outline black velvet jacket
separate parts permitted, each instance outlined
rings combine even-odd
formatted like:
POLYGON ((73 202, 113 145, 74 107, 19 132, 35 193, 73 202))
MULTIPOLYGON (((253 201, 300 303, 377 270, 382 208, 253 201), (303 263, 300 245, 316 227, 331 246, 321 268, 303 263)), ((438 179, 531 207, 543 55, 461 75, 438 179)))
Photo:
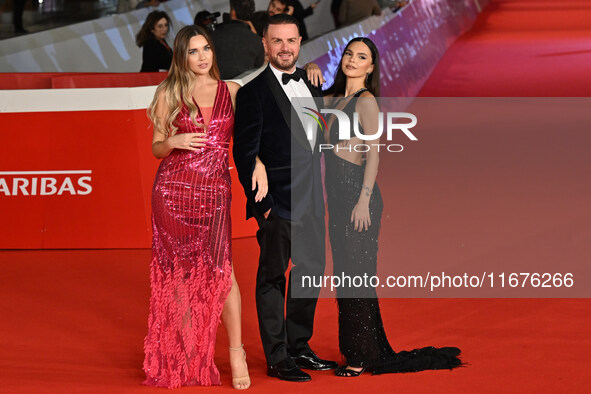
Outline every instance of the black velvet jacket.
MULTIPOLYGON (((321 176, 321 156, 319 145, 322 138, 320 129, 314 151, 310 146, 300 121, 294 122, 294 129, 290 128, 291 119, 298 116, 269 66, 261 74, 238 91, 236 107, 233 154, 240 181, 247 197, 247 219, 253 216, 253 209, 262 214, 271 208, 280 217, 290 220, 298 220, 305 214, 311 212, 320 217, 324 217, 324 203, 321 176), (255 191, 251 190, 251 180, 257 154, 266 168, 269 185, 268 195, 260 202, 254 203, 255 191)), ((317 102, 318 108, 322 108, 321 89, 313 87, 306 79, 307 86, 314 97, 320 98, 317 102)))

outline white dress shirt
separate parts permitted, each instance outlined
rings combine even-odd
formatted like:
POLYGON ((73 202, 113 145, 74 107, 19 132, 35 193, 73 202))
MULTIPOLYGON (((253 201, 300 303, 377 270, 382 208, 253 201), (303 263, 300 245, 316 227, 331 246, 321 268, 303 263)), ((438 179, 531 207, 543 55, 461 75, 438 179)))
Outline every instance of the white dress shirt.
POLYGON ((310 113, 316 117, 318 116, 311 111, 304 108, 306 107, 311 108, 315 111, 319 111, 318 110, 313 97, 303 78, 298 81, 291 79, 287 84, 283 84, 282 75, 285 73, 271 65, 270 67, 282 88, 295 110, 307 134, 308 139, 313 150, 315 145, 318 131, 318 125, 315 119, 305 114, 306 113, 310 113))

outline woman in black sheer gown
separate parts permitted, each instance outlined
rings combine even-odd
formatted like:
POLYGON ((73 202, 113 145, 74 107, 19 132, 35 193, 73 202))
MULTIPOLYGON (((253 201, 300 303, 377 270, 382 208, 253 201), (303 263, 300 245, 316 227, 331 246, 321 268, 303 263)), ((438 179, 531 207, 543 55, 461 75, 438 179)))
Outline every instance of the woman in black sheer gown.
MULTIPOLYGON (((333 150, 325 150, 326 178, 326 187, 329 217, 329 234, 334 265, 334 275, 363 276, 371 277, 377 273, 378 240, 383 203, 376 180, 379 159, 377 150, 359 153, 349 147, 359 144, 371 145, 377 141, 364 141, 356 137, 351 129, 351 139, 339 140, 338 123, 333 116, 328 118, 328 132, 325 136, 326 142, 333 145, 333 150)), ((347 363, 334 372, 339 376, 358 376, 367 368, 375 374, 398 372, 410 372, 431 369, 450 369, 461 365, 458 348, 427 348, 396 352, 392 349, 385 334, 375 289, 371 287, 341 288, 337 291, 339 334, 339 347, 347 363)), ((379 96, 379 54, 372 41, 362 36, 350 41, 344 51, 333 86, 327 91, 327 108, 336 108, 346 113, 353 122, 353 112, 359 113, 360 132, 372 135, 378 128, 378 105, 375 97, 379 96)))

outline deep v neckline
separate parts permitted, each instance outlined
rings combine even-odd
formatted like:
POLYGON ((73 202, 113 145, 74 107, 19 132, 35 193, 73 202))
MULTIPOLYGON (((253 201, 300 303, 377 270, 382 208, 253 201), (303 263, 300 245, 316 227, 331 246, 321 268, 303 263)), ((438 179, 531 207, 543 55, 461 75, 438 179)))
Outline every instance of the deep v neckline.
MULTIPOLYGON (((216 93, 214 98, 214 102, 213 102, 211 119, 213 119, 215 114, 215 112, 217 105, 216 105, 220 95, 220 92, 222 81, 218 79, 217 84, 216 93)), ((201 108, 197 103, 193 95, 191 95, 191 98, 193 102, 197 107, 199 116, 203 119, 203 115, 201 111, 201 108)), ((208 107, 203 107, 206 108, 208 107)))

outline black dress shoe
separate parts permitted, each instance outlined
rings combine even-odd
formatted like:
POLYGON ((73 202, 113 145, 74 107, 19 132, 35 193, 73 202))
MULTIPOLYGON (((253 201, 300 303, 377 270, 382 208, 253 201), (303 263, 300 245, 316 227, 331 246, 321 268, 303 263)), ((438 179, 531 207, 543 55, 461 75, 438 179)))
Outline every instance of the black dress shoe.
POLYGON ((325 360, 320 359, 312 350, 308 352, 303 354, 292 358, 295 362, 296 365, 300 368, 305 369, 322 371, 323 370, 329 370, 337 368, 338 366, 337 362, 325 360))
POLYGON ((267 375, 271 377, 275 377, 281 380, 289 381, 294 382, 303 382, 310 381, 311 379, 310 375, 302 371, 298 367, 291 358, 288 358, 274 365, 269 365, 267 368, 267 375))

